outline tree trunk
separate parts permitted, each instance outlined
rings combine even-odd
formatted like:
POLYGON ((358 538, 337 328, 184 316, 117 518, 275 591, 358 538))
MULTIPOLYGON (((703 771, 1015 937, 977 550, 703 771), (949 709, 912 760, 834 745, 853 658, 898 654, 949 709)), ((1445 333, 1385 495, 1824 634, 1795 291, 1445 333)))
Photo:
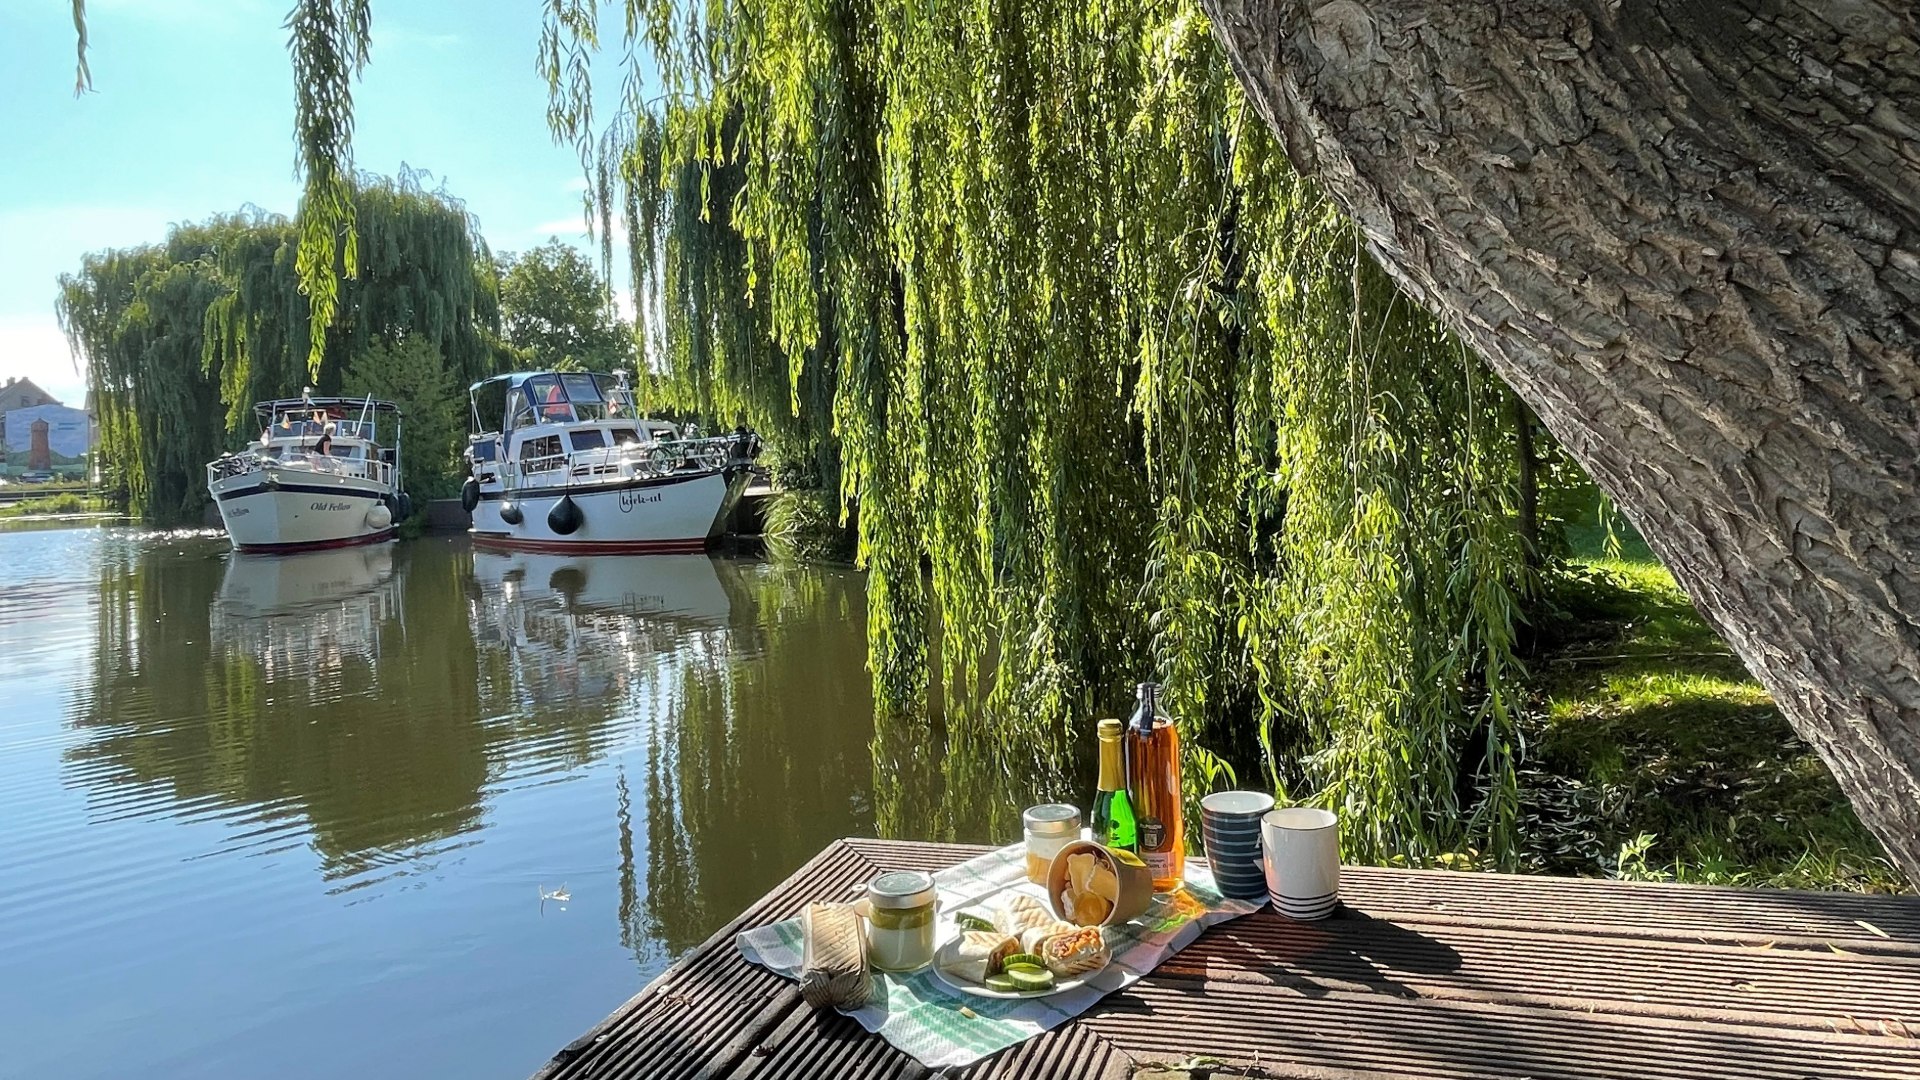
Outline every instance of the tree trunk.
POLYGON ((1906 3, 1846 0, 1203 0, 1250 97, 1303 171, 1318 177, 1358 221, 1376 257, 1479 350, 1619 504, 1827 765, 1907 878, 1920 883, 1920 376, 1920 29, 1906 3))

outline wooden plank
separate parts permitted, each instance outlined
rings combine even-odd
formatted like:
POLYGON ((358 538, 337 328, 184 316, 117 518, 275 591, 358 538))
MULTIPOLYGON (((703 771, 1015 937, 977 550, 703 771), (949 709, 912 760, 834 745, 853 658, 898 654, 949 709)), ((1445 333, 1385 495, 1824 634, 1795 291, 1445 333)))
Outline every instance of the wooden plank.
MULTIPOLYGON (((949 1076, 1121 1079, 1135 1062, 1209 1055, 1302 1079, 1408 1078, 1578 1080, 1629 1075, 1665 1080, 1920 1079, 1920 900, 1349 867, 1342 888, 1352 910, 1324 923, 1299 924, 1265 911, 1210 932, 1151 976, 1076 1021, 949 1076)), ((845 1017, 807 1010, 788 981, 745 963, 732 943, 737 930, 791 916, 811 898, 842 896, 882 869, 941 869, 987 849, 858 839, 835 843, 548 1064, 539 1080, 655 1080, 659 1078, 925 1077, 928 1071, 845 1017)))

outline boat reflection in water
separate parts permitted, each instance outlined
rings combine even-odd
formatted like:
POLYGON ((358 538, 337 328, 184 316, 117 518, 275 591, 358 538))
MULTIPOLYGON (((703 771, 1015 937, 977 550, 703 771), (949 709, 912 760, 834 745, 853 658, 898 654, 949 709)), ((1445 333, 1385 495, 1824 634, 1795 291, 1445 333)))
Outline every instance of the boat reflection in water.
MULTIPOLYGON (((857 571, 689 556, 623 557, 474 552, 464 538, 436 538, 268 559, 232 555, 221 537, 122 532, 0 536, 0 554, 82 575, 82 585, 43 592, 48 621, 73 633, 16 634, 11 655, 30 698, 67 705, 16 718, 0 762, 23 775, 29 755, 59 748, 56 776, 0 791, 2 816, 30 824, 35 842, 24 856, 0 855, 0 877, 56 889, 62 901, 16 918, 34 953, 10 960, 32 974, 37 1004, 22 1023, 81 1014, 109 984, 128 1050, 92 1049, 93 1075, 134 1075, 146 1059, 253 1064, 311 1047, 286 1076, 370 1075, 433 1040, 438 1073, 531 1072, 550 1052, 837 837, 874 833, 876 796, 863 582, 857 571), (310 1014, 353 1036, 317 1045, 310 1014), (535 893, 565 884, 573 897, 562 914, 535 893), (220 980, 178 981, 186 967, 223 972, 220 980)), ((896 744, 938 754, 903 728, 896 744)))
POLYGON ((281 555, 234 553, 229 559, 210 614, 210 632, 223 649, 258 658, 266 678, 297 674, 315 677, 338 669, 349 654, 376 663, 381 624, 404 621, 402 594, 391 545, 372 545, 281 555))

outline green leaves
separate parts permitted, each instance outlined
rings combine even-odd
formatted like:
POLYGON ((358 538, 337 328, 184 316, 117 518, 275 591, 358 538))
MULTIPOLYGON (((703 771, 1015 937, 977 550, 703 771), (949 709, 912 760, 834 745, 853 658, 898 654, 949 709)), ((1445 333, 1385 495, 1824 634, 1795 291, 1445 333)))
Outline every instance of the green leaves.
MULTIPOLYGON (((1519 704, 1512 629, 1525 593, 1499 402, 1488 374, 1362 254, 1358 234, 1313 185, 1294 175, 1243 98, 1197 5, 1186 0, 988 0, 943 6, 875 0, 712 0, 694 6, 659 0, 628 25, 660 55, 670 106, 617 121, 601 147, 617 146, 633 260, 661 314, 653 358, 679 401, 738 412, 837 455, 844 503, 858 508, 859 555, 869 570, 870 665, 885 716, 916 714, 930 685, 972 700, 947 714, 951 743, 1056 763, 1081 748, 1089 719, 1122 710, 1132 681, 1157 672, 1188 732, 1195 789, 1255 761, 1278 787, 1343 809, 1353 856, 1434 858, 1473 839, 1504 852, 1512 824, 1512 717, 1519 704), (938 612, 940 671, 928 672, 931 613, 938 612)), ((576 136, 575 115, 564 110, 555 131, 576 136)))
POLYGON ((309 298, 309 367, 317 374, 325 351, 326 334, 340 303, 340 279, 358 276, 359 260, 352 187, 353 83, 367 60, 370 38, 370 0, 297 0, 286 22, 295 77, 297 162, 304 184, 298 216, 300 237, 296 267, 301 286, 309 298))

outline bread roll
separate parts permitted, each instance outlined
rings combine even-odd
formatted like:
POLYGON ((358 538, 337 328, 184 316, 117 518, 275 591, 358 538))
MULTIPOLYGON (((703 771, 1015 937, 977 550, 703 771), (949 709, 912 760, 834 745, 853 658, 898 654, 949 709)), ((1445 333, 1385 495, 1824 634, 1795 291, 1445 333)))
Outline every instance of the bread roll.
POLYGON ((856 1008, 866 1004, 871 997, 872 985, 864 954, 864 936, 859 918, 852 905, 815 903, 807 906, 801 917, 804 943, 802 968, 799 981, 802 998, 812 1007, 856 1008))

